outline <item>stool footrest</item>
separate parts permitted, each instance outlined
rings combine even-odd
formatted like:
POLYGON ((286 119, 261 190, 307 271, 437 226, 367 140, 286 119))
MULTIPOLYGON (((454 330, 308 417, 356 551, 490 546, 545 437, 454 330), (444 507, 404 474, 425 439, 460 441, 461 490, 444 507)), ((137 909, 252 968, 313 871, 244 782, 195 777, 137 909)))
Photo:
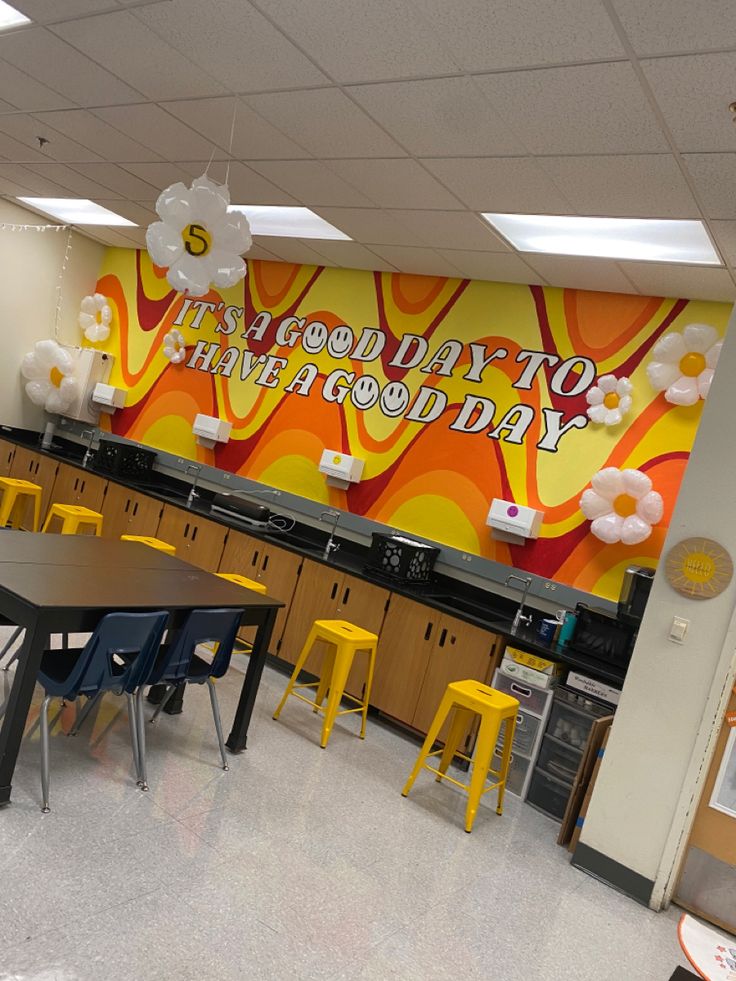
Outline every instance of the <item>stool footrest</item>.
MULTIPOLYGON (((436 774, 439 779, 445 780, 464 790, 469 790, 470 784, 464 783, 442 772, 437 768, 424 763, 422 768, 436 774)), ((499 772, 489 769, 488 773, 498 778, 496 782, 489 785, 481 791, 481 796, 499 787, 504 781, 501 780, 499 772)))
MULTIPOLYGON (((320 682, 315 682, 311 683, 306 683, 293 686, 291 694, 310 705, 314 708, 321 711, 325 711, 325 707, 314 700, 308 698, 298 692, 297 688, 315 688, 319 687, 320 682)), ((335 714, 339 716, 363 711, 365 706, 363 702, 348 693, 343 693, 343 697, 348 698, 357 703, 357 707, 339 711, 335 714)))

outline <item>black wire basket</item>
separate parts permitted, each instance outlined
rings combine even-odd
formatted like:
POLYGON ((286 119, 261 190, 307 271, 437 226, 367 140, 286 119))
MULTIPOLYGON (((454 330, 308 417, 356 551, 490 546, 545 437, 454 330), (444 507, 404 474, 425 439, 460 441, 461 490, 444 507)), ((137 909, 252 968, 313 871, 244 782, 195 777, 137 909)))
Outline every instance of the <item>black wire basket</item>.
POLYGON ((440 548, 413 541, 402 537, 373 532, 366 570, 399 582, 423 583, 429 581, 437 558, 440 553, 440 548))
POLYGON ((95 455, 95 468, 115 476, 128 477, 144 477, 150 473, 157 458, 157 454, 153 451, 144 449, 140 447, 106 440, 101 440, 95 455))

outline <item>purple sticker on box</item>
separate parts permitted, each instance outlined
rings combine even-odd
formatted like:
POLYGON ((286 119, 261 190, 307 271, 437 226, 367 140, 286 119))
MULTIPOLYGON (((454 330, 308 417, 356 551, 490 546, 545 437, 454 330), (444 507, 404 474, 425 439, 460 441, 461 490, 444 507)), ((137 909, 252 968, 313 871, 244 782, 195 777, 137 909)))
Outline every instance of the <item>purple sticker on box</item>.
POLYGON ((507 515, 510 517, 516 517, 519 512, 519 507, 513 504, 507 508, 507 515))

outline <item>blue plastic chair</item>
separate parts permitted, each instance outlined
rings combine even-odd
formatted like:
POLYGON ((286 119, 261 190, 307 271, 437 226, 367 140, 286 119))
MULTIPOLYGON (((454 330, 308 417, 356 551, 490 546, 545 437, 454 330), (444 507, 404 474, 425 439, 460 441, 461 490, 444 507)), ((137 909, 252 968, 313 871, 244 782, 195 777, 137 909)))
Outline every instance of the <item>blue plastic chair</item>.
POLYGON ((46 693, 42 704, 40 718, 42 758, 42 775, 43 813, 49 813, 49 736, 48 707, 52 696, 71 701, 82 695, 88 698, 84 712, 78 717, 72 732, 76 732, 98 697, 106 691, 127 697, 131 739, 138 785, 147 790, 144 765, 145 748, 141 749, 143 714, 141 692, 157 656, 169 616, 168 612, 146 613, 110 613, 101 620, 85 646, 80 649, 48 650, 43 654, 38 679, 46 693))
MULTIPOLYGON (((223 769, 228 770, 228 765, 214 680, 222 677, 228 669, 241 618, 241 612, 230 609, 193 610, 170 645, 163 646, 148 680, 150 684, 164 684, 168 687, 150 722, 154 722, 180 684, 207 684, 218 741, 223 769), (199 645, 214 645, 215 653, 210 663, 195 652, 199 645)), ((145 769, 145 759, 142 764, 145 769)))

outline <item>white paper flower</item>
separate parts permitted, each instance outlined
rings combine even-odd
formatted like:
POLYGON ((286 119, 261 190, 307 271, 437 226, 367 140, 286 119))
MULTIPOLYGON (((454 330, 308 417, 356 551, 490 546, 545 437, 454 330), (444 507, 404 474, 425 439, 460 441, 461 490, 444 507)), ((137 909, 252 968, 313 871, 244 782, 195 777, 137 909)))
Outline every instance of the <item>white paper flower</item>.
POLYGON ((112 311, 106 297, 98 293, 83 297, 78 322, 87 340, 93 343, 105 341, 110 335, 110 325, 112 318, 112 311))
POLYGON ((585 489, 579 503, 582 512, 591 522, 591 532, 602 541, 612 544, 620 541, 627 545, 634 545, 644 541, 651 535, 652 526, 660 521, 663 515, 663 501, 661 495, 652 489, 652 483, 649 477, 639 470, 607 467, 595 474, 591 480, 592 488, 585 489))
POLYGON ((164 336, 163 348, 163 352, 166 358, 173 364, 178 364, 184 361, 186 357, 186 349, 184 335, 177 329, 174 328, 164 336))
POLYGON ((32 353, 25 354, 21 366, 21 374, 28 380, 25 386, 26 393, 35 404, 42 406, 50 413, 62 413, 71 406, 78 394, 78 384, 72 376, 75 365, 75 359, 69 351, 61 347, 56 341, 50 339, 37 342, 32 353))
POLYGON ((707 397, 722 346, 717 330, 709 324, 688 324, 682 333, 670 333, 661 338, 652 349, 652 360, 647 367, 647 375, 653 387, 658 391, 664 391, 666 400, 675 405, 690 406, 707 397))
POLYGON ((251 245, 250 227, 244 213, 227 211, 230 200, 228 187, 216 184, 205 176, 194 179, 190 188, 179 182, 164 190, 157 199, 156 210, 162 220, 151 224, 147 229, 146 240, 148 251, 154 263, 167 269, 167 280, 174 289, 192 296, 204 296, 212 285, 222 288, 233 286, 245 277, 247 267, 241 256, 251 245))
POLYGON ((586 394, 588 405, 587 414, 592 422, 612 426, 618 425, 630 410, 632 405, 631 393, 633 388, 628 378, 622 377, 618 379, 612 374, 599 377, 597 385, 593 386, 586 394))

